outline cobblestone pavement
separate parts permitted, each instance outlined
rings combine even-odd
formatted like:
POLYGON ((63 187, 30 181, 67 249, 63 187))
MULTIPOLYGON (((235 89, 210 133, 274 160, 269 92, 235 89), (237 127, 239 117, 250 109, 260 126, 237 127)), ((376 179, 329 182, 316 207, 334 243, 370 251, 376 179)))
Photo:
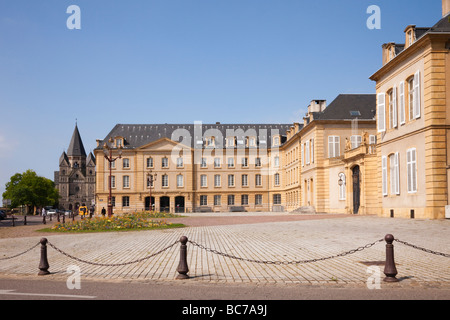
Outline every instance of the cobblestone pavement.
MULTIPOLYGON (((189 274, 190 279, 185 281, 225 283, 288 284, 319 284, 365 285, 369 275, 368 266, 379 266, 383 277, 385 254, 385 241, 378 242, 387 234, 393 234, 395 238, 432 251, 449 254, 450 220, 420 220, 394 219, 371 216, 339 216, 329 215, 329 218, 289 221, 234 224, 204 225, 179 229, 157 230, 151 231, 61 235, 57 234, 47 236, 50 243, 62 251, 79 259, 73 259, 52 248, 48 247, 48 259, 51 273, 50 277, 67 276, 67 269, 71 264, 80 267, 83 278, 97 280, 140 280, 173 281, 176 277, 180 254, 180 243, 175 245, 151 258, 145 258, 173 244, 183 236, 187 236, 189 240, 211 250, 207 250, 187 242, 189 274), (279 261, 295 261, 317 259, 336 255, 373 243, 369 248, 343 256, 321 261, 298 264, 267 264, 232 258, 212 252, 216 251, 248 260, 279 261), (135 261, 143 258, 140 262, 116 266, 105 266, 135 261)), ((395 260, 400 282, 396 286, 424 286, 450 288, 450 258, 420 250, 395 241, 395 260)), ((28 276, 37 275, 40 255, 40 245, 20 256, 8 259, 36 245, 41 237, 3 238, 0 245, 0 276, 28 276)), ((240 214, 235 216, 277 216, 272 214, 240 214)))

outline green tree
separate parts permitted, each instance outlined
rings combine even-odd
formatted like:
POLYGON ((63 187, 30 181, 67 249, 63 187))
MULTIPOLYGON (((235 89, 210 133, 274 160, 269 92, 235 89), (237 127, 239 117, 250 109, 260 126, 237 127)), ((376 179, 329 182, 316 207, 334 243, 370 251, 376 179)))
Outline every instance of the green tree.
POLYGON ((33 170, 27 170, 26 172, 13 175, 8 183, 6 183, 6 190, 3 194, 3 199, 11 199, 11 207, 15 208, 22 205, 28 206, 29 212, 34 207, 52 206, 58 203, 59 193, 52 181, 46 178, 38 176, 33 170))

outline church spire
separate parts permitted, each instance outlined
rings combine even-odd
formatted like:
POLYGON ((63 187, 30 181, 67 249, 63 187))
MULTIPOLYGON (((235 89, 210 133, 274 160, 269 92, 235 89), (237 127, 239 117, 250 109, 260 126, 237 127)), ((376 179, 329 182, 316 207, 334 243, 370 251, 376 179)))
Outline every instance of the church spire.
POLYGON ((67 153, 68 156, 82 156, 86 157, 86 153, 83 144, 78 128, 76 123, 74 131, 67 153))

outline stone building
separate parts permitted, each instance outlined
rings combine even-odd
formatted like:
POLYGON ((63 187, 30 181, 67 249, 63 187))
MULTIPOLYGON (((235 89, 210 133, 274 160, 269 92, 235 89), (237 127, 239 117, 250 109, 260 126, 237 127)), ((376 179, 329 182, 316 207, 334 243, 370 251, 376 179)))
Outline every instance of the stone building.
POLYGON ((382 67, 369 78, 376 82, 377 104, 377 138, 378 142, 377 155, 379 164, 377 178, 379 201, 377 213, 383 216, 421 218, 444 218, 449 199, 449 186, 450 160, 448 151, 450 144, 450 0, 442 0, 442 18, 432 27, 418 27, 410 24, 404 31, 404 43, 387 43, 382 46, 382 67))
POLYGON ((75 211, 79 207, 83 205, 90 207, 95 203, 95 198, 96 164, 94 155, 91 153, 87 155, 77 126, 76 124, 67 152, 63 152, 59 160, 59 171, 55 171, 54 178, 55 185, 58 190, 60 195, 59 206, 60 209, 71 210, 75 211))

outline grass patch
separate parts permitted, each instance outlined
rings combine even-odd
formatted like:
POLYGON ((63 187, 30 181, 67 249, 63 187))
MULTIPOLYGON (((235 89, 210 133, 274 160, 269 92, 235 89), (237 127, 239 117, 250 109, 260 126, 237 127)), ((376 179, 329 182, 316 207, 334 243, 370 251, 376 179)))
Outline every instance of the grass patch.
POLYGON ((131 231, 146 230, 165 229, 186 227, 182 224, 176 224, 165 221, 163 218, 170 218, 179 217, 176 215, 163 213, 147 212, 142 212, 140 213, 134 213, 121 216, 105 217, 96 217, 91 219, 87 218, 77 221, 65 223, 57 223, 52 227, 39 230, 37 231, 46 232, 59 232, 68 233, 97 232, 120 231, 131 231))

